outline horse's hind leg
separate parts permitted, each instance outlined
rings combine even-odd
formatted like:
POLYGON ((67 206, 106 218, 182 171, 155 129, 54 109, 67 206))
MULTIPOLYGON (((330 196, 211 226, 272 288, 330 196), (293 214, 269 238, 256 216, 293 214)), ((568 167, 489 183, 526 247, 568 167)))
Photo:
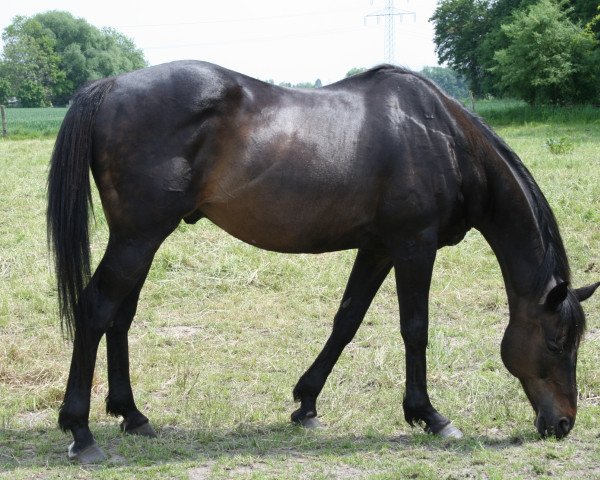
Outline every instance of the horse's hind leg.
POLYGON ((428 340, 428 310, 429 292, 436 252, 436 245, 424 242, 407 242, 404 249, 398 244, 399 249, 394 256, 394 266, 400 310, 401 333, 405 344, 406 360, 406 389, 403 406, 406 421, 411 425, 422 422, 426 431, 446 437, 461 438, 462 434, 449 420, 438 413, 431 403, 427 391, 426 366, 426 351, 428 340))
POLYGON ((315 419, 317 415, 316 400, 324 385, 327 378, 345 347, 352 339, 356 333, 377 291, 392 267, 392 262, 388 256, 363 250, 359 250, 339 309, 334 319, 333 330, 323 349, 310 367, 302 376, 293 391, 294 399, 301 402, 300 408, 292 414, 292 421, 307 426, 313 426, 318 424, 315 419))
POLYGON ((129 370, 128 332, 136 312, 139 296, 147 275, 147 270, 134 289, 123 301, 111 325, 106 332, 108 379, 109 390, 106 400, 106 413, 116 416, 122 416, 123 420, 121 424, 122 432, 152 437, 157 436, 147 418, 140 412, 135 403, 131 385, 129 370))
POLYGON ((69 457, 85 463, 101 460, 105 456, 95 442, 88 425, 92 380, 98 345, 101 338, 113 321, 123 301, 145 276, 155 253, 163 239, 168 235, 169 231, 162 234, 144 235, 138 240, 130 238, 124 240, 111 235, 105 254, 84 292, 82 301, 86 304, 87 317, 78 319, 74 337, 73 356, 64 401, 59 414, 59 424, 61 428, 72 432, 74 441, 69 448, 69 457))

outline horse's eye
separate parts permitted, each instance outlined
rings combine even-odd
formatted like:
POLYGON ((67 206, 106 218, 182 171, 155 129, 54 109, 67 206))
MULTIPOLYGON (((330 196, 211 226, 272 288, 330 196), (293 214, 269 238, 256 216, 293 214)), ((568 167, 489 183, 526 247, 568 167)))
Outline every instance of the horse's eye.
POLYGON ((559 355, 563 353, 564 351, 562 344, 563 343, 558 343, 555 341, 547 341, 546 343, 548 350, 554 354, 558 354, 559 355))

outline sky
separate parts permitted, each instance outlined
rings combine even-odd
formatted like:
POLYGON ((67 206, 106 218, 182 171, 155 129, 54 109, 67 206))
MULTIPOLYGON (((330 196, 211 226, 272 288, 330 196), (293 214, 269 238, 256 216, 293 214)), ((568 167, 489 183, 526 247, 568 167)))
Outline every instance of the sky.
MULTIPOLYGON (((4 31, 16 15, 30 16, 50 10, 65 10, 97 27, 112 27, 134 40, 137 47, 142 49, 150 65, 185 59, 205 60, 265 80, 273 79, 277 83, 285 81, 295 83, 320 79, 325 84, 341 79, 352 67, 370 67, 384 62, 385 21, 369 14, 381 12, 387 3, 383 0, 304 0, 296 2, 280 0, 164 0, 160 2, 120 0, 2 0, 0 11, 0 30, 4 31)), ((436 0, 395 0, 395 10, 416 13, 396 17, 394 24, 395 41, 394 46, 396 63, 416 70, 437 64, 433 41, 433 28, 428 20, 436 7, 436 0)))

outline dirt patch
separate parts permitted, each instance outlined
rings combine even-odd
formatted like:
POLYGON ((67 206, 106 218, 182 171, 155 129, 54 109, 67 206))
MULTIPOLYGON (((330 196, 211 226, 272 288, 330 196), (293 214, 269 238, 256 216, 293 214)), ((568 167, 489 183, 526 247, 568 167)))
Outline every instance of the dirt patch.
POLYGON ((31 429, 41 426, 47 425, 57 413, 51 409, 44 409, 46 410, 41 410, 29 412, 25 412, 20 414, 16 417, 18 424, 25 426, 31 429))
POLYGON ((188 326, 179 325, 175 326, 160 327, 156 329, 156 333, 163 336, 171 338, 180 339, 184 339, 189 338, 195 336, 200 333, 204 330, 201 326, 188 326))
POLYGON ((212 469, 212 464, 206 464, 194 468, 188 471, 188 476, 189 480, 204 480, 210 478, 210 474, 212 469))

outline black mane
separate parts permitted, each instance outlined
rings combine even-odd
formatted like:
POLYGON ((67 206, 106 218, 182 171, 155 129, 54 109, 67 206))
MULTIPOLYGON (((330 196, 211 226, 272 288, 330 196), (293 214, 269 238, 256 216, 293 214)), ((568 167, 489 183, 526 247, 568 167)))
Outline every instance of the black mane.
MULTIPOLYGON (((500 139, 484 121, 477 116, 467 112, 484 134, 492 143, 500 154, 500 158, 511 166, 512 171, 516 173, 529 194, 531 207, 539 227, 544 249, 544 257, 538 272, 538 276, 534 293, 541 300, 547 292, 548 286, 558 281, 571 282, 571 274, 568 259, 558 224, 547 200, 530 172, 517 155, 504 141, 500 139)), ((585 331, 586 325, 585 316, 573 292, 569 292, 567 298, 560 307, 560 319, 566 335, 563 347, 569 349, 578 345, 585 331)))

